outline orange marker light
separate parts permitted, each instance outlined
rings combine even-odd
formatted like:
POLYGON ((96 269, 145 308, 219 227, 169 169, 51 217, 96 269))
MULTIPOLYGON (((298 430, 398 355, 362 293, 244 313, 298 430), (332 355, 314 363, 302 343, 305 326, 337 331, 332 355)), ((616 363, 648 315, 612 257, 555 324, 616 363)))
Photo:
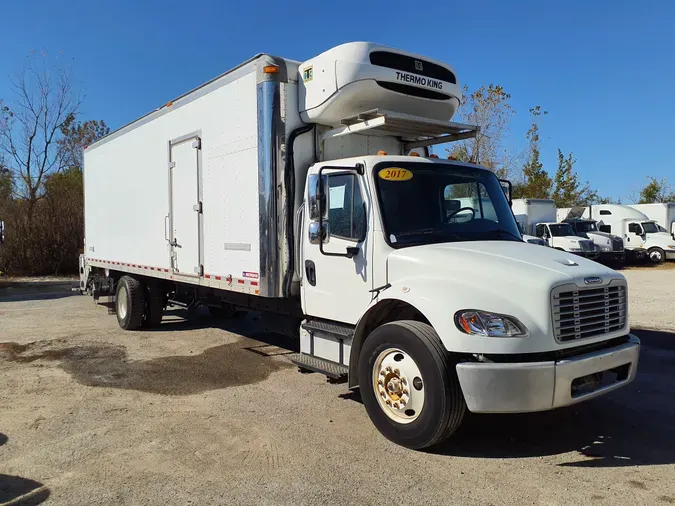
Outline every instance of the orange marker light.
POLYGON ((415 157, 420 157, 420 154, 417 152, 412 152, 408 155, 410 156, 415 157))
POLYGON ((429 158, 437 159, 439 158, 438 155, 435 154, 431 154, 430 156, 429 154, 429 158))
POLYGON ((387 154, 387 152, 383 150, 379 150, 377 153, 378 156, 386 156, 387 154))
POLYGON ((275 65, 268 65, 263 67, 263 72, 266 74, 272 74, 279 73, 280 71, 279 67, 275 65))

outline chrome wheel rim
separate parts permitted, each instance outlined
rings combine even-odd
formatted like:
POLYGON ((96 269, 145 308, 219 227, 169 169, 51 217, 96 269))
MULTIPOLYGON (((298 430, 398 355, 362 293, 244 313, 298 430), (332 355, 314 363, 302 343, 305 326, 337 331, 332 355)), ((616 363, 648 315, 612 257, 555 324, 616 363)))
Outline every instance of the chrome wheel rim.
POLYGON ((126 317, 128 309, 128 298, 126 289, 123 286, 119 291, 117 298, 117 312, 121 319, 123 319, 126 317))
POLYGON ((661 253, 658 251, 652 251, 650 255, 651 259, 654 261, 660 261, 662 257, 661 253))
POLYGON ((425 395, 425 385, 419 368, 410 355, 400 349, 390 348, 380 353, 374 363, 372 374, 372 386, 379 404, 386 415, 397 423, 406 424, 411 423, 419 417, 424 407, 425 395))

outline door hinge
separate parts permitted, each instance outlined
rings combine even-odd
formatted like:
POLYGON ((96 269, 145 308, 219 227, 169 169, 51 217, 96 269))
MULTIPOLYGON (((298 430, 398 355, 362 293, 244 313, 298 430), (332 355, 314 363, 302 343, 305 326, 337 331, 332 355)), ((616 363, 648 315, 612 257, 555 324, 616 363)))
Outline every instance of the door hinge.
POLYGON ((198 274, 200 277, 204 275, 204 269, 203 265, 199 265, 194 268, 194 272, 198 274))
POLYGON ((169 162, 168 165, 169 169, 171 169, 175 168, 176 164, 175 162, 169 162))
POLYGON ((192 147, 196 149, 201 149, 201 140, 202 139, 198 138, 192 143, 192 147))
POLYGON ((198 203, 193 206, 193 211, 200 213, 203 213, 203 205, 201 201, 198 202, 198 203))

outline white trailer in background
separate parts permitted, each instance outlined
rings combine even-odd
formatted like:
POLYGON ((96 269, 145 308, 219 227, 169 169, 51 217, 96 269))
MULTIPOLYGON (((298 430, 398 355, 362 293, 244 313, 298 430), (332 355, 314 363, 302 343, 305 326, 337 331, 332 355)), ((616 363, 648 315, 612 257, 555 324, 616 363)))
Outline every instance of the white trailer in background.
POLYGON ((577 236, 592 240, 599 252, 598 260, 603 263, 614 265, 622 265, 625 261, 625 250, 623 240, 620 236, 613 235, 609 233, 600 231, 595 220, 587 219, 582 218, 585 208, 583 207, 575 207, 571 208, 558 208, 556 214, 558 222, 569 224, 577 236))
POLYGON ((668 232, 675 240, 675 203, 654 203, 650 204, 634 204, 629 206, 644 214, 651 220, 655 220, 663 232, 668 232))
POLYGON ((258 56, 96 142, 85 150, 85 251, 81 258, 81 289, 97 296, 112 296, 120 327, 130 330, 159 325, 166 305, 205 306, 220 314, 249 309, 273 315, 279 329, 300 340, 300 353, 292 358, 300 368, 347 380, 349 388, 358 388, 371 421, 388 439, 412 449, 440 443, 457 429, 466 410, 483 413, 540 411, 566 406, 607 393, 635 379, 640 343, 629 331, 626 280, 621 274, 585 259, 548 248, 535 248, 522 241, 503 186, 494 174, 481 166, 429 157, 427 146, 475 136, 477 128, 452 122, 462 91, 452 67, 425 57, 369 43, 351 43, 336 47, 304 63, 266 55, 258 56))
POLYGON ((595 260, 598 256, 598 252, 592 241, 577 236, 569 225, 556 222, 556 213, 555 202, 550 199, 517 199, 512 201, 512 210, 522 232, 541 238, 552 248, 565 251, 595 260))
POLYGON ((624 241, 624 246, 627 251, 640 253, 646 251, 649 259, 655 263, 661 263, 667 260, 675 259, 675 241, 669 233, 661 230, 655 220, 650 219, 647 215, 628 205, 608 204, 599 204, 585 207, 582 217, 595 220, 598 224, 598 230, 622 236, 624 241))

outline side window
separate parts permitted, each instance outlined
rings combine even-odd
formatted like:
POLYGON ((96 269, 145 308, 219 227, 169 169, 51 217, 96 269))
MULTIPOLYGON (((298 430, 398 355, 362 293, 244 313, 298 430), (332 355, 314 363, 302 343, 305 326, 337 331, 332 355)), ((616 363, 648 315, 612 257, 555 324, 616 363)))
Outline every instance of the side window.
POLYGON ((611 226, 609 225, 601 225, 597 228, 599 228, 599 231, 609 233, 611 233, 611 226))
POLYGON ((607 210, 600 210, 599 214, 602 215, 610 215, 612 214, 611 211, 607 210))
POLYGON ((539 224, 541 225, 537 225, 536 228, 535 235, 538 237, 544 237, 546 234, 546 227, 547 226, 539 224))
POLYGON ((365 239, 366 225, 366 217, 363 198, 357 176, 353 174, 338 174, 329 176, 330 207, 329 212, 330 233, 333 236, 350 240, 359 241, 365 239))
POLYGON ((639 235, 640 235, 640 228, 638 224, 634 223, 630 223, 628 229, 629 232, 632 233, 639 235))

